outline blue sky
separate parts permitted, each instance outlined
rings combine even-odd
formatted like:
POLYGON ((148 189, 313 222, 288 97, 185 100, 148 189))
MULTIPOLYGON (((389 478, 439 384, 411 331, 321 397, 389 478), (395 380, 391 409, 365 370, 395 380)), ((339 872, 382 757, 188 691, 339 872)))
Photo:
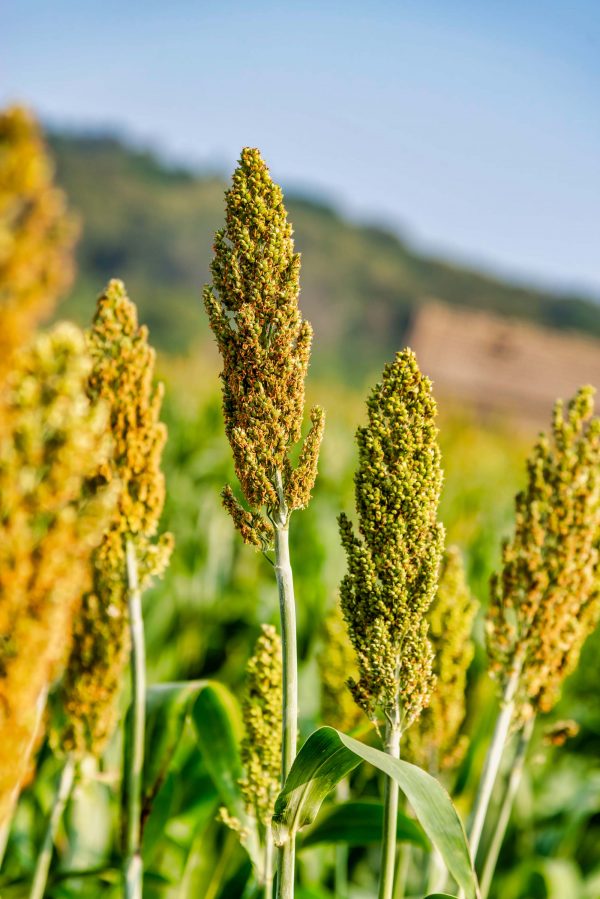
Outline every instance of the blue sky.
POLYGON ((242 145, 260 146, 274 174, 285 186, 324 196, 355 217, 386 223, 406 234, 420 248, 553 287, 575 287, 600 296, 600 4, 595 0, 503 0, 406 0, 402 2, 271 2, 120 0, 20 0, 4 6, 0 36, 0 100, 28 101, 47 121, 68 126, 110 126, 175 158, 230 171, 242 145))

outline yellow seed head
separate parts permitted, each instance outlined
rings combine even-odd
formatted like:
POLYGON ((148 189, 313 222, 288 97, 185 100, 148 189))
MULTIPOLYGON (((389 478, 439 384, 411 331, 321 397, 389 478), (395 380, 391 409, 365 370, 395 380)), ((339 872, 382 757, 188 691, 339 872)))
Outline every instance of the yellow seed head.
POLYGON ((14 349, 27 341, 37 322, 52 311, 56 301, 70 286, 73 274, 72 252, 78 230, 74 218, 67 211, 64 194, 53 185, 53 169, 39 129, 31 114, 19 107, 11 107, 0 114, 0 370, 7 371, 10 355, 14 349))
POLYGON ((271 541, 272 527, 261 512, 285 518, 293 510, 307 505, 313 488, 324 423, 323 410, 316 408, 311 411, 312 427, 304 443, 295 471, 289 459, 290 449, 300 440, 304 409, 304 384, 309 361, 312 332, 310 325, 302 320, 298 307, 300 257, 293 249, 292 233, 279 186, 274 183, 257 149, 244 148, 230 188, 226 195, 226 227, 215 236, 212 286, 205 287, 204 302, 222 358, 223 407, 227 435, 232 448, 236 473, 251 511, 247 512, 227 490, 223 500, 244 540, 262 548, 271 541))
POLYGON ((108 409, 113 457, 97 468, 90 486, 95 491, 113 484, 117 492, 117 509, 93 558, 93 589, 83 599, 81 613, 75 621, 73 649, 63 684, 62 703, 69 722, 61 736, 63 748, 71 752, 100 754, 114 727, 117 701, 128 656, 128 592, 124 541, 131 538, 136 550, 142 588, 166 569, 172 546, 172 537, 167 534, 155 540, 165 495, 164 479, 160 467, 161 453, 166 437, 166 428, 159 420, 163 386, 154 384, 155 351, 148 345, 146 328, 138 326, 135 306, 130 301, 121 282, 112 280, 99 299, 93 326, 87 338, 93 366, 88 383, 88 393, 92 399, 102 401, 108 409))
POLYGON ((263 625, 261 634, 256 645, 254 654, 247 665, 245 693, 242 702, 242 713, 245 726, 245 735, 241 745, 241 756, 245 771, 245 776, 240 785, 245 798, 247 810, 263 825, 268 825, 273 814, 275 801, 280 789, 282 701, 282 664, 281 641, 273 626, 263 625))
POLYGON ((105 495, 94 498, 85 492, 85 483, 106 457, 105 410, 90 402, 86 390, 90 366, 83 335, 74 326, 60 325, 49 333, 40 335, 32 346, 14 355, 14 368, 8 378, 0 400, 0 824, 9 816, 29 762, 48 689, 66 663, 71 639, 72 620, 84 592, 89 586, 89 559, 113 511, 105 495))
POLYGON ((548 712, 558 699, 562 682, 577 664, 583 643, 600 619, 600 419, 594 417, 594 389, 584 386, 570 402, 565 416, 561 402, 555 406, 551 438, 541 434, 527 463, 527 486, 516 498, 516 517, 514 535, 503 547, 503 568, 501 574, 493 577, 487 626, 492 672, 503 686, 514 671, 520 671, 520 687, 517 699, 521 718, 537 711, 548 712))

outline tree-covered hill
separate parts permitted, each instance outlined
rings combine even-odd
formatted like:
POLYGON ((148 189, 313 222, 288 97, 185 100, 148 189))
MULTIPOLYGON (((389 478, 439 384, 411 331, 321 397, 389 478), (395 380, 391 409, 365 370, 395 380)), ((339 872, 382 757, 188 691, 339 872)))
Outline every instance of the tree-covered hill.
MULTIPOLYGON (((171 167, 150 153, 132 149, 113 137, 54 135, 51 140, 61 183, 82 220, 83 229, 79 252, 79 275, 73 294, 62 309, 84 322, 90 317, 96 295, 109 277, 122 277, 151 329, 153 342, 167 351, 181 352, 208 333, 200 299, 202 286, 208 279, 214 231, 223 223, 223 180, 171 167)), ((433 298, 452 304, 482 308, 560 328, 573 329, 600 336, 600 305, 578 297, 560 296, 525 288, 420 254, 394 234, 384 229, 353 223, 328 206, 303 198, 285 195, 298 248, 302 253, 302 309, 315 328, 314 366, 323 373, 341 365, 347 375, 360 377, 402 345, 413 309, 433 298)))

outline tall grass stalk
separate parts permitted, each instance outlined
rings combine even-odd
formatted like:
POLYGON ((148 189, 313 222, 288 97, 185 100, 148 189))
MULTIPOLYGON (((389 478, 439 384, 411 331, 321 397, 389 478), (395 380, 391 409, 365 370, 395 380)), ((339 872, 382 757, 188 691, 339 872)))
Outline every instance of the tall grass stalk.
POLYGON ((481 894, 481 899, 486 899, 491 885, 497 862, 511 814, 513 805, 520 783, 527 753, 533 731, 535 718, 531 718, 524 725, 519 734, 516 750, 500 806, 499 814, 485 859, 480 882, 481 894))
POLYGON ((137 559, 133 544, 129 539, 126 545, 127 571, 129 594, 129 607, 131 642, 131 675, 132 695, 127 745, 125 778, 126 786, 126 803, 125 807, 126 821, 124 870, 125 894, 128 899, 142 899, 143 869, 141 851, 141 800, 144 757, 145 703, 146 682, 145 667, 145 644, 137 559))
MULTIPOLYGON (((275 529, 275 571, 278 584, 281 624, 283 671, 283 713, 282 736, 282 787, 286 780, 296 755, 298 718, 298 678, 296 618, 293 578, 289 552, 289 533, 287 524, 276 524, 275 529)), ((288 899, 294 895, 295 840, 290 836, 278 850, 277 899, 288 899)), ((287 519, 287 510, 281 510, 282 519, 287 519)))
MULTIPOLYGON (((385 788, 383 825, 381 855, 381 865, 378 898, 383 899, 393 899, 394 881, 396 864, 397 824, 399 800, 399 786, 391 777, 386 777, 385 788)), ((400 741, 401 733, 399 725, 396 720, 387 723, 384 750, 393 758, 400 758, 400 741)))
POLYGON ((502 700, 500 713, 497 718, 491 742, 486 757, 474 804, 471 821, 468 833, 472 857, 476 857, 487 816, 492 794, 502 760, 515 708, 515 698, 519 682, 520 665, 513 672, 507 682, 502 700))
POLYGON ((72 791, 75 777, 76 764, 72 756, 69 756, 61 772, 43 843, 37 858, 29 899, 43 899, 45 893, 56 836, 63 813, 72 791))

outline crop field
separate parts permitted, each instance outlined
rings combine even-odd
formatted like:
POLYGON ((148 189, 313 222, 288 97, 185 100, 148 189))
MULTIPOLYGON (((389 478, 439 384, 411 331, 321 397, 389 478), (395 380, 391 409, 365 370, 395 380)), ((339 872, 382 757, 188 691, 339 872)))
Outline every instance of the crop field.
MULTIPOLYGON (((140 319, 160 305, 144 295, 143 257, 128 284, 120 267, 98 284, 92 238, 57 182, 49 146, 32 114, 13 106, 0 116, 0 897, 207 899, 600 899, 600 422, 588 384, 547 410, 546 430, 540 435, 441 398, 411 348, 372 341, 352 373, 369 299, 355 284, 351 313, 329 343, 312 332, 300 290, 303 276, 287 201, 258 149, 244 148, 228 184, 210 188, 217 230, 197 252, 211 266, 191 314, 184 287, 176 286, 173 310, 188 309, 182 325, 157 341, 140 319), (79 278, 73 291, 76 247, 83 226, 79 278)), ((53 138, 61 175, 74 191, 83 170, 67 162, 78 146, 53 138)), ((303 227, 327 230, 327 215, 295 202, 303 227)), ((366 238, 332 223, 347 257, 366 238)), ((136 192, 141 163, 118 174, 136 192)), ((495 285, 491 306, 520 296, 495 285)), ((456 269, 452 289, 481 286, 456 269)), ((89 184, 80 204, 94 214, 89 184)))

